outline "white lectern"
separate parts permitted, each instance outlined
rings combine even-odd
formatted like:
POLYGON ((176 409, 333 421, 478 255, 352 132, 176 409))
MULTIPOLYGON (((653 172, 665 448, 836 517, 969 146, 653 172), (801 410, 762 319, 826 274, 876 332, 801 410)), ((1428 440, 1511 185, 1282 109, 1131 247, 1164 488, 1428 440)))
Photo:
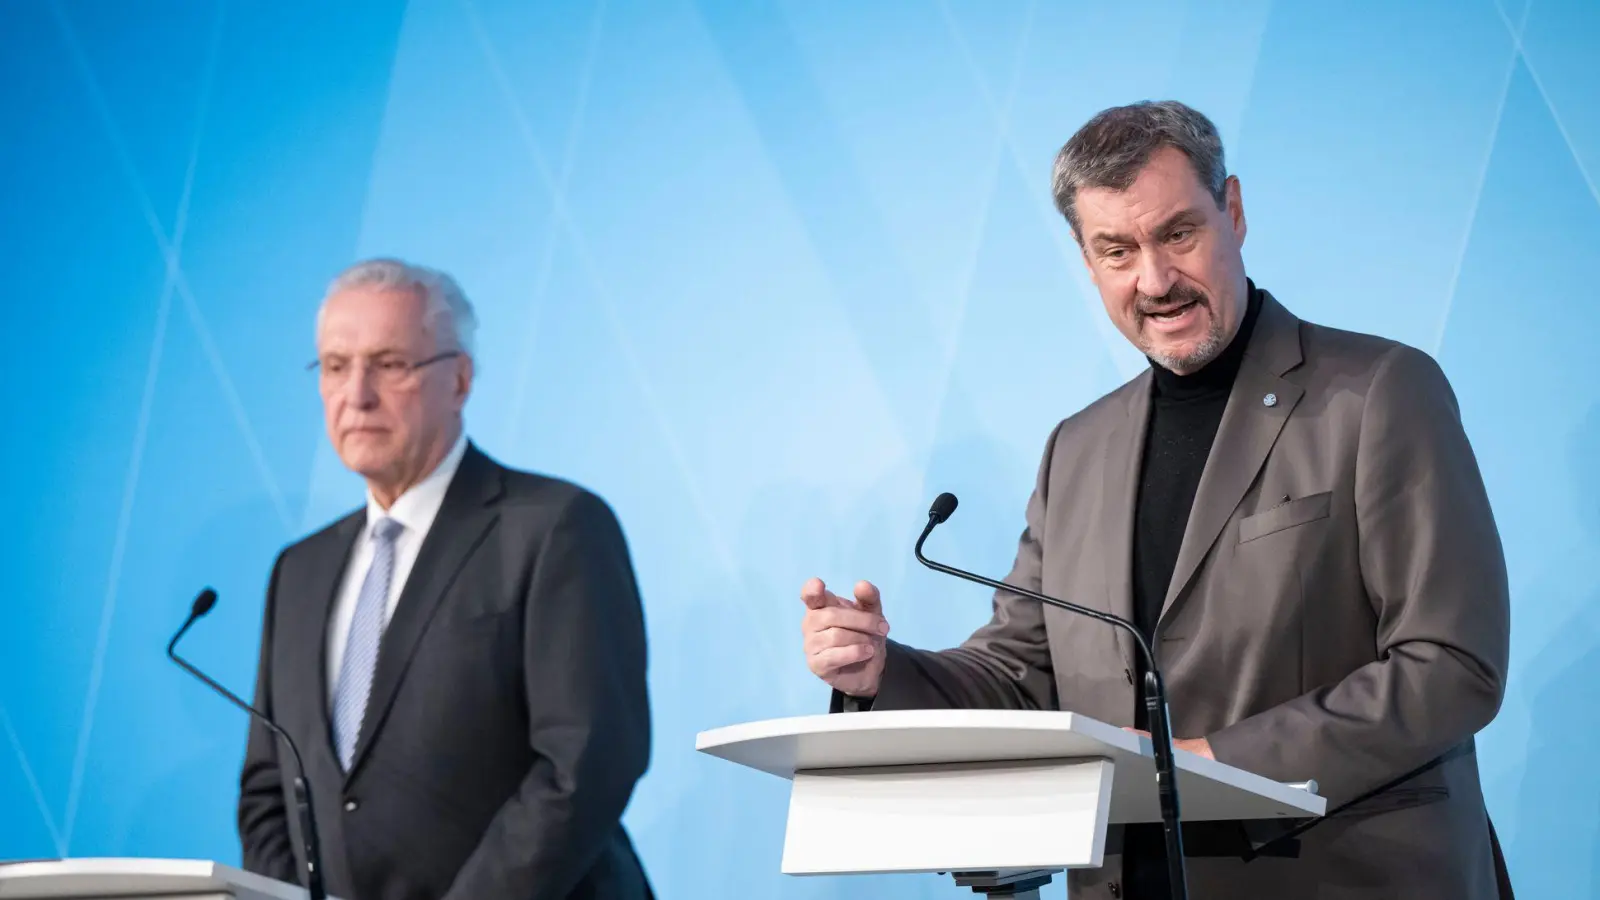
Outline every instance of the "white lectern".
MULTIPOLYGON (((1150 739, 1070 712, 983 710, 909 710, 820 715, 760 721, 702 732, 696 739, 699 751, 788 779, 793 779, 781 871, 793 875, 949 872, 963 885, 994 898, 1036 898, 1038 889, 1060 870, 1101 866, 1108 824, 1160 821, 1150 739)), ((1184 751, 1175 753, 1184 821, 1301 819, 1323 815, 1325 802, 1312 785, 1287 785, 1184 751)))
POLYGON ((144 900, 304 900, 308 893, 302 888, 209 861, 195 860, 115 858, 83 858, 51 861, 0 863, 0 900, 43 900, 47 898, 73 898, 77 900, 113 900, 117 898, 140 898, 144 900))

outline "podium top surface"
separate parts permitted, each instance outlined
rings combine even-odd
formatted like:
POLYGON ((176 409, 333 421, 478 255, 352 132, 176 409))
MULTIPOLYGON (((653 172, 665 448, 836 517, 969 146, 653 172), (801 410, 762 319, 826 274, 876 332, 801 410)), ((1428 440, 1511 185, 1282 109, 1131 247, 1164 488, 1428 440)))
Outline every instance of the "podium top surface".
POLYGON ((4 900, 44 900, 48 898, 107 898, 228 894, 243 900, 303 900, 307 895, 305 889, 207 860, 127 858, 81 858, 45 861, 0 862, 0 897, 4 900))
MULTIPOLYGON (((787 779, 799 772, 919 765, 1102 758, 1116 764, 1112 808, 1112 822, 1158 821, 1146 811, 1156 809, 1153 744, 1148 738, 1072 712, 997 710, 894 710, 803 716, 750 722, 706 731, 697 736, 696 749, 704 753, 787 779)), ((1319 816, 1325 811, 1326 800, 1314 793, 1179 749, 1174 755, 1185 820, 1280 818, 1319 816)))
POLYGON ((756 721, 706 731, 697 735, 697 750, 782 777, 792 777, 795 771, 869 766, 1040 759, 1080 756, 1105 756, 1108 750, 1139 755, 1142 739, 1134 733, 1070 712, 995 710, 896 710, 803 716, 756 721))

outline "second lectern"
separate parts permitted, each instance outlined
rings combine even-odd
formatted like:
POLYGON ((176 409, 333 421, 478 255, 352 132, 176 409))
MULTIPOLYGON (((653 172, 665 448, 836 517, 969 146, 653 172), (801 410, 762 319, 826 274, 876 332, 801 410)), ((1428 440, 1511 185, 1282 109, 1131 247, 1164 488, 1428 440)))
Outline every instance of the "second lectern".
MULTIPOLYGON (((1109 824, 1160 821, 1150 740, 1099 721, 1068 712, 983 710, 907 710, 809 716, 753 722, 700 733, 696 742, 699 751, 792 780, 781 872, 796 875, 950 872, 960 884, 993 898, 1037 898, 1039 888, 1064 869, 1101 866, 1109 824), (839 834, 872 834, 872 842, 838 840, 839 834)), ((1287 785, 1181 750, 1176 763, 1185 821, 1303 819, 1323 815, 1325 802, 1312 785, 1287 785)))

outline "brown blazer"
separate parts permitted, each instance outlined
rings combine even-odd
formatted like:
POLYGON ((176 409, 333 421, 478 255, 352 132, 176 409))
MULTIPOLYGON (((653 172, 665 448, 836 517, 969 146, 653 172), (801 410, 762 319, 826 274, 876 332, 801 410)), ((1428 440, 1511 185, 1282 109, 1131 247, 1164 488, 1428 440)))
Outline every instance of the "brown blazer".
MULTIPOLYGON (((1451 750, 1450 761, 1315 828, 1303 837, 1299 859, 1202 857, 1189 860, 1190 896, 1212 900, 1385 898, 1487 900, 1498 896, 1494 852, 1471 741, 1498 711, 1505 687, 1509 630, 1508 585, 1500 540, 1451 387, 1430 356, 1395 342, 1302 322, 1267 294, 1199 486, 1153 646, 1167 683, 1176 736, 1208 738, 1218 760, 1282 781, 1316 779, 1331 808, 1451 750)), ((1126 634, 1100 623, 999 591, 992 620, 957 649, 929 653, 891 642, 876 709, 950 707, 1070 709, 1117 725, 1133 724, 1135 647, 1126 634)), ((1148 371, 1058 425, 1047 444, 1013 569, 1006 581, 1132 618, 1131 549, 1135 496, 1152 380, 1148 371)), ((1121 857, 1108 853, 1104 868, 1071 873, 1072 897, 1112 900, 1121 896, 1121 857)))

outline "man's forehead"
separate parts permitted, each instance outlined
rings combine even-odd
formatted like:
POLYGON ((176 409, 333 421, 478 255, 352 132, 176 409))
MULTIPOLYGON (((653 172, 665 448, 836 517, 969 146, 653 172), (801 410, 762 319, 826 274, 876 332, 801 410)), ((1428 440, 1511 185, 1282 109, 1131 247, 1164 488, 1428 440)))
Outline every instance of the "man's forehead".
POLYGON ((1106 187, 1083 187, 1077 191, 1077 206, 1086 211, 1091 208, 1103 214, 1146 216, 1163 212, 1170 214, 1192 205, 1196 196, 1206 194, 1187 159, 1176 149, 1167 148, 1154 154, 1127 188, 1122 190, 1106 187))
POLYGON ((319 317, 318 342, 354 344, 409 344, 425 336, 424 303, 413 292, 397 289, 357 287, 336 293, 328 298, 319 317))
POLYGON ((1094 199, 1079 204, 1079 214, 1085 236, 1091 241, 1100 237, 1126 238, 1131 235, 1143 235, 1152 234, 1198 213, 1197 208, 1189 196, 1161 197, 1144 197, 1120 193, 1096 203, 1094 199))
POLYGON ((403 287, 392 287, 377 285, 359 285, 341 290, 329 296, 326 302, 328 309, 336 307, 355 310, 391 310, 397 313, 419 314, 424 306, 423 298, 417 291, 403 287))

